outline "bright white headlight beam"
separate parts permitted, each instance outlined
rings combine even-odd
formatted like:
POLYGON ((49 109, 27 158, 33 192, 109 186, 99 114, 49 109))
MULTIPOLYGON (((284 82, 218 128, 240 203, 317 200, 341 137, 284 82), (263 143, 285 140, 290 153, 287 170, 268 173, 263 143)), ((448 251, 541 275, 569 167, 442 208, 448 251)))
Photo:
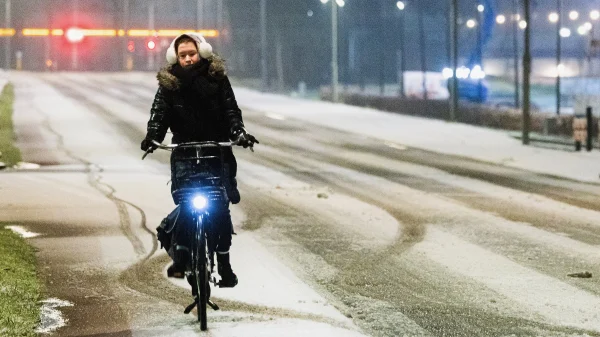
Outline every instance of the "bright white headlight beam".
POLYGON ((203 196, 195 196, 192 202, 192 203, 195 208, 200 210, 205 208, 207 204, 207 199, 203 196))

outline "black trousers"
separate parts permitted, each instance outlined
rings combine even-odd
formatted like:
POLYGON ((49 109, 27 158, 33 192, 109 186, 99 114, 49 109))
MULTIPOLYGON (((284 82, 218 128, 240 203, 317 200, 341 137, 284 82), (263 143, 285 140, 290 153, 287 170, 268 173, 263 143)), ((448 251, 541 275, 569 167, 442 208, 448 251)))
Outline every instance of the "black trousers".
MULTIPOLYGON (((225 187, 229 196, 236 184, 235 179, 237 164, 230 148, 225 154, 224 167, 221 163, 218 150, 206 151, 201 155, 217 157, 217 159, 203 160, 185 160, 198 155, 195 149, 186 149, 182 151, 174 152, 171 156, 171 193, 179 188, 201 186, 200 182, 208 176, 222 176, 222 183, 225 187)), ((228 203, 207 216, 207 228, 209 232, 209 242, 217 252, 228 252, 231 246, 233 227, 228 203)), ((191 211, 183 209, 180 204, 163 220, 171 239, 174 244, 168 250, 190 248, 190 240, 193 235, 192 229, 195 222, 191 215, 191 211)), ((177 205, 177 200, 173 200, 177 205)))
MULTIPOLYGON (((186 210, 180 204, 163 220, 166 229, 170 237, 170 247, 164 247, 169 251, 173 252, 177 250, 189 250, 193 238, 195 222, 191 212, 186 210)), ((209 244, 216 252, 228 252, 231 246, 232 240, 233 226, 229 209, 222 209, 212 213, 208 214, 203 223, 208 232, 209 244)))

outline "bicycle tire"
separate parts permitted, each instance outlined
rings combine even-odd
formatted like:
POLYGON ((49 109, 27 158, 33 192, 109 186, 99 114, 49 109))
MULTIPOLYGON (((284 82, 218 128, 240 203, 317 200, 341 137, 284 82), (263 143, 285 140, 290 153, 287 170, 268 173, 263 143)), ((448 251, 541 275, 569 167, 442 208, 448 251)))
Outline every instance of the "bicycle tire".
POLYGON ((206 237, 203 226, 203 221, 202 216, 198 216, 196 225, 196 250, 195 248, 196 262, 194 268, 194 272, 196 281, 196 285, 198 292, 198 302, 197 306, 198 320, 200 322, 201 330, 203 331, 207 330, 207 319, 208 291, 207 287, 209 287, 207 271, 206 237))

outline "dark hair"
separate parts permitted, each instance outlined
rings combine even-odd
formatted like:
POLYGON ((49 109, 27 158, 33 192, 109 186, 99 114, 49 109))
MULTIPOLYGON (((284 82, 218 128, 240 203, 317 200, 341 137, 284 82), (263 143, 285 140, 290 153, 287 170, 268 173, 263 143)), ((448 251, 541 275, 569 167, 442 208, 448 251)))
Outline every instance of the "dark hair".
POLYGON ((176 54, 178 53, 178 48, 180 44, 188 42, 193 42, 196 47, 197 50, 198 48, 196 41, 191 37, 187 35, 182 35, 176 40, 174 45, 176 54))

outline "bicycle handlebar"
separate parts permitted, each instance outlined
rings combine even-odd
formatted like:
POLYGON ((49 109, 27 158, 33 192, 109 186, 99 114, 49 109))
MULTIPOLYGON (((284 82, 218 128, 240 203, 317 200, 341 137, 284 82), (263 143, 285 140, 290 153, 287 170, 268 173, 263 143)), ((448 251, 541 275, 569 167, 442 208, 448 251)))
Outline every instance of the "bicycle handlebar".
MULTIPOLYGON (((194 142, 175 144, 163 144, 156 141, 152 139, 152 143, 158 148, 165 150, 173 150, 179 147, 202 148, 206 148, 211 147, 216 148, 227 147, 231 147, 238 144, 238 142, 213 142, 209 141, 203 142, 194 142)), ((142 159, 143 161, 148 154, 152 153, 153 149, 149 148, 143 155, 142 159)), ((251 148, 252 152, 254 150, 251 148)))
POLYGON ((151 142, 159 148, 167 150, 171 150, 180 147, 196 147, 200 148, 209 147, 230 147, 238 144, 235 142, 212 142, 208 141, 204 142, 194 142, 175 144, 163 144, 153 140, 151 142))

